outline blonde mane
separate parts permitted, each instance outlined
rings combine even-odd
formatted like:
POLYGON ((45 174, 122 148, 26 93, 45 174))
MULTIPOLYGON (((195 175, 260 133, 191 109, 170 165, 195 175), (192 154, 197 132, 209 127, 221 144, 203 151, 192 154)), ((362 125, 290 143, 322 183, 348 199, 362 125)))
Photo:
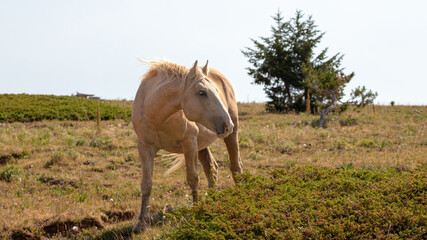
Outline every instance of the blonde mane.
MULTIPOLYGON (((172 83, 171 89, 181 91, 186 85, 186 81, 185 81, 187 73, 189 72, 189 68, 178 64, 167 61, 168 60, 152 59, 148 60, 138 59, 140 61, 147 64, 151 68, 144 75, 142 78, 142 81, 155 77, 158 74, 163 74, 164 76, 162 84, 172 83)), ((197 78, 192 78, 190 83, 197 80, 197 78)))
POLYGON ((166 73, 168 76, 173 77, 184 78, 187 73, 189 69, 187 67, 183 66, 164 60, 156 59, 144 60, 138 59, 142 62, 146 63, 150 68, 148 72, 144 75, 143 80, 147 78, 147 75, 152 75, 154 71, 155 73, 159 72, 166 73))

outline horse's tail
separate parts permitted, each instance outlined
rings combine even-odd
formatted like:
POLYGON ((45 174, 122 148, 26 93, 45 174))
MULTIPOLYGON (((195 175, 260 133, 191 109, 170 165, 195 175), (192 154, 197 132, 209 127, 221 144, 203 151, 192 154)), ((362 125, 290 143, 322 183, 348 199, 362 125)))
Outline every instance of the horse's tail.
POLYGON ((163 155, 166 159, 173 160, 170 165, 172 166, 167 170, 166 170, 164 174, 165 176, 170 174, 176 171, 185 165, 185 158, 183 154, 170 154, 166 155, 163 155))

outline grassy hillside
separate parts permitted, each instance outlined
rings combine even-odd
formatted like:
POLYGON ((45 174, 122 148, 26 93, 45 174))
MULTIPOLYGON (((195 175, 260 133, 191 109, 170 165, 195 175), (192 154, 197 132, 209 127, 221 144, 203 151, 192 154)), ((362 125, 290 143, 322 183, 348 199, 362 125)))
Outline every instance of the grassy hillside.
POLYGON ((120 119, 129 120, 131 113, 131 109, 126 106, 123 107, 118 105, 96 100, 93 100, 84 98, 65 96, 43 95, 13 94, 2 94, 0 97, 0 122, 25 122, 45 120, 92 120, 97 118, 97 106, 99 103, 101 119, 103 120, 120 119))
POLYGON ((136 219, 140 204, 140 165, 136 148, 137 139, 130 123, 119 119, 102 121, 100 133, 94 121, 67 121, 17 122, 0 124, 0 239, 68 239, 140 239, 194 237, 216 233, 214 237, 220 240, 227 237, 256 238, 304 237, 313 239, 346 238, 425 238, 426 220, 427 131, 427 107, 376 107, 375 115, 371 108, 353 109, 341 115, 332 115, 326 129, 312 128, 311 123, 317 121, 319 116, 287 114, 265 114, 262 104, 239 104, 240 118, 239 138, 245 173, 240 184, 235 187, 230 175, 228 157, 222 140, 216 142, 210 147, 220 167, 219 174, 218 191, 214 193, 208 190, 206 180, 199 166, 200 186, 204 200, 191 207, 190 189, 186 186, 184 168, 168 176, 162 175, 172 162, 166 158, 157 158, 155 162, 152 193, 150 203, 152 226, 143 234, 133 235, 129 232, 136 219))

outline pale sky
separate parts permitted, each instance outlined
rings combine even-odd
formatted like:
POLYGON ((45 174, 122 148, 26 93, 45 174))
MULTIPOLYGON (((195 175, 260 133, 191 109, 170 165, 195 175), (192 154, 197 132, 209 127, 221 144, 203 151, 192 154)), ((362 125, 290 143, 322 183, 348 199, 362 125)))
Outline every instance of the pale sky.
POLYGON ((135 58, 164 58, 189 67, 197 58, 201 66, 208 59, 211 66, 221 71, 232 82, 238 101, 244 102, 251 101, 261 102, 267 100, 261 86, 250 84, 254 81, 247 73, 248 62, 240 51, 246 47, 253 47, 250 38, 257 39, 261 36, 267 37, 274 22, 271 17, 280 9, 286 21, 293 16, 298 8, 306 15, 311 15, 321 31, 326 32, 320 47, 329 47, 329 57, 338 52, 345 54, 343 64, 346 74, 355 71, 356 75, 346 89, 347 97, 353 88, 361 85, 378 92, 376 103, 387 104, 394 100, 397 104, 427 105, 427 78, 423 72, 426 67, 427 45, 427 1, 362 0, 354 1, 336 0, 242 1, 238 0, 192 1, 161 0, 157 1, 66 0, 0 0, 0 93, 17 93, 70 95, 75 92, 92 93, 104 99, 133 99, 142 76, 148 68, 135 58))

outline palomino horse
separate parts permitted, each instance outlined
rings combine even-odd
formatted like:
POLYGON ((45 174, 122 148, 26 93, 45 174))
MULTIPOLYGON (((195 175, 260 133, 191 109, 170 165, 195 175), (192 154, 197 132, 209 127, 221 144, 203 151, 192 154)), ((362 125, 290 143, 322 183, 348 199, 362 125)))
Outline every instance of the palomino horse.
POLYGON ((142 198, 141 209, 137 224, 133 227, 135 232, 144 230, 149 222, 148 205, 152 187, 153 161, 158 150, 163 149, 171 153, 184 153, 187 177, 187 181, 192 191, 193 201, 198 199, 198 185, 199 179, 197 169, 197 158, 201 162, 210 187, 214 186, 217 179, 218 166, 208 147, 218 138, 223 138, 229 154, 231 171, 233 175, 243 172, 240 158, 237 133, 238 125, 238 111, 234 93, 231 84, 220 72, 214 69, 209 69, 208 63, 202 68, 198 67, 197 60, 191 69, 166 61, 148 61, 150 69, 143 77, 135 98, 133 106, 132 121, 134 129, 138 137, 138 148, 140 159, 142 163, 142 179, 141 184, 142 198))

